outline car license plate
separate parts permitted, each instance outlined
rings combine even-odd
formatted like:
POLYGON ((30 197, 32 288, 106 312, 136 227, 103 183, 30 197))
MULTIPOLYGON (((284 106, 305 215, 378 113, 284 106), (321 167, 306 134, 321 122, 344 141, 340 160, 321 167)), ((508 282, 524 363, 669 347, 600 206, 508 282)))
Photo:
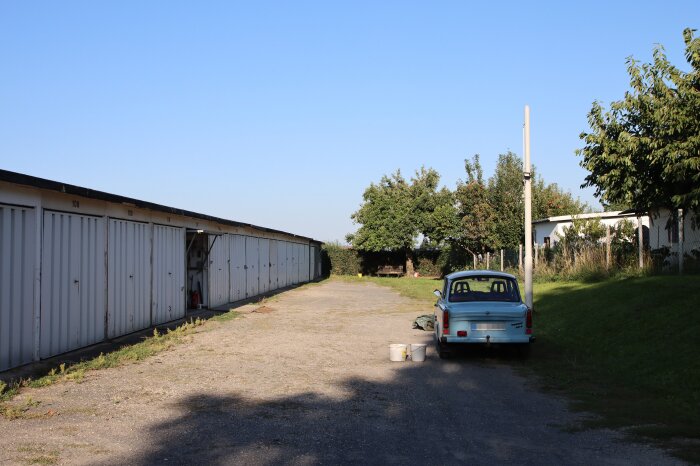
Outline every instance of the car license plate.
POLYGON ((492 331, 505 330, 505 324, 502 322, 483 322, 479 323, 472 323, 472 330, 481 331, 492 331))

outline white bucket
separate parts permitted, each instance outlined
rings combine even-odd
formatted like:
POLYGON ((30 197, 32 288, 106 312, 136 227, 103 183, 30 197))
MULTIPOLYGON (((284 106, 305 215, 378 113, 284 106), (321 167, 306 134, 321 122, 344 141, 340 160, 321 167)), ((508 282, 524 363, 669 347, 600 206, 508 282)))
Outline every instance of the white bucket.
POLYGON ((406 360, 407 352, 407 344, 389 344, 389 349, 390 361, 401 362, 406 360))
POLYGON ((426 344, 411 344, 411 361, 421 362, 425 361, 426 355, 426 344))

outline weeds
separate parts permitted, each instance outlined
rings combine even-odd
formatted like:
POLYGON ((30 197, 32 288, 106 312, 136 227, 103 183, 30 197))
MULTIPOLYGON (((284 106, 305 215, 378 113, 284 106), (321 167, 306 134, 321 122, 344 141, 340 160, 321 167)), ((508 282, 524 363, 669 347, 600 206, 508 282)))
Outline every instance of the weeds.
MULTIPOLYGON (((171 348, 178 343, 187 335, 191 333, 197 328, 204 324, 204 320, 198 318, 191 321, 187 321, 173 330, 169 329, 165 333, 161 333, 157 328, 153 330, 153 335, 136 344, 125 346, 107 354, 101 353, 97 357, 71 365, 62 362, 57 368, 52 368, 45 376, 35 379, 25 379, 9 384, 0 381, 0 415, 9 419, 27 418, 29 409, 36 406, 30 397, 22 406, 12 406, 7 403, 19 393, 22 388, 36 388, 45 387, 61 381, 68 381, 81 382, 89 371, 115 367, 139 361, 171 348)), ((234 315, 218 320, 230 320, 238 315, 234 315)))

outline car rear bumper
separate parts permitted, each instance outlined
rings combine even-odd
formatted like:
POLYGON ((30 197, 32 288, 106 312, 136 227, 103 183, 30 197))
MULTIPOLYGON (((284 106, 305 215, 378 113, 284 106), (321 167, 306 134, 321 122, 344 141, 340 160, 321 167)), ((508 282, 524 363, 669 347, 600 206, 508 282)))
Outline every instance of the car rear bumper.
POLYGON ((444 335, 440 338, 440 342, 444 344, 518 344, 533 343, 536 341, 536 337, 530 335, 514 336, 473 336, 461 337, 444 335))

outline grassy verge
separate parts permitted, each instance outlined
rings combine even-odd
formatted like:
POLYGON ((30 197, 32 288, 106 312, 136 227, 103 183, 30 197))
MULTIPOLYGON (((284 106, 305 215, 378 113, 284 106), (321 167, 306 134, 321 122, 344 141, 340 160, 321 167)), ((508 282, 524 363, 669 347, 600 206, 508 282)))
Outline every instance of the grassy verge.
MULTIPOLYGON (((62 381, 82 381, 86 373, 90 371, 119 366, 143 360, 166 350, 181 342, 185 336, 192 333, 207 322, 198 318, 183 324, 172 330, 162 333, 155 329, 153 335, 138 343, 124 346, 114 351, 71 365, 61 364, 42 377, 34 379, 24 379, 8 385, 0 380, 0 415, 10 419, 24 418, 34 405, 31 399, 20 406, 11 405, 7 402, 16 396, 23 387, 33 388, 44 387, 62 381)), ((209 320, 222 322, 234 319, 241 314, 235 311, 231 311, 218 315, 209 320)))
POLYGON ((586 423, 593 427, 623 428, 631 434, 657 442, 687 460, 700 463, 700 337, 700 322, 697 318, 697 304, 700 300, 700 277, 649 276, 593 283, 577 282, 540 284, 535 288, 536 330, 538 338, 530 365, 548 387, 561 391, 574 399, 576 408, 596 413, 599 417, 586 423))
POLYGON ((372 277, 342 276, 333 276, 333 279, 358 283, 365 282, 374 283, 383 286, 389 287, 394 289, 404 296, 418 300, 434 302, 436 298, 433 294, 434 289, 442 289, 442 279, 418 278, 372 277))
MULTIPOLYGON (((580 427, 606 427, 623 430, 633 436, 656 443, 686 460, 700 463, 700 322, 697 316, 700 299, 700 276, 645 276, 611 279, 597 283, 579 282, 535 283, 535 330, 538 340, 534 346, 532 356, 523 368, 537 374, 545 388, 558 391, 572 399, 574 408, 598 415, 580 427)), ((401 294, 428 302, 434 300, 432 290, 439 287, 439 281, 427 279, 363 278, 351 277, 344 280, 372 282, 398 290, 401 294)))

